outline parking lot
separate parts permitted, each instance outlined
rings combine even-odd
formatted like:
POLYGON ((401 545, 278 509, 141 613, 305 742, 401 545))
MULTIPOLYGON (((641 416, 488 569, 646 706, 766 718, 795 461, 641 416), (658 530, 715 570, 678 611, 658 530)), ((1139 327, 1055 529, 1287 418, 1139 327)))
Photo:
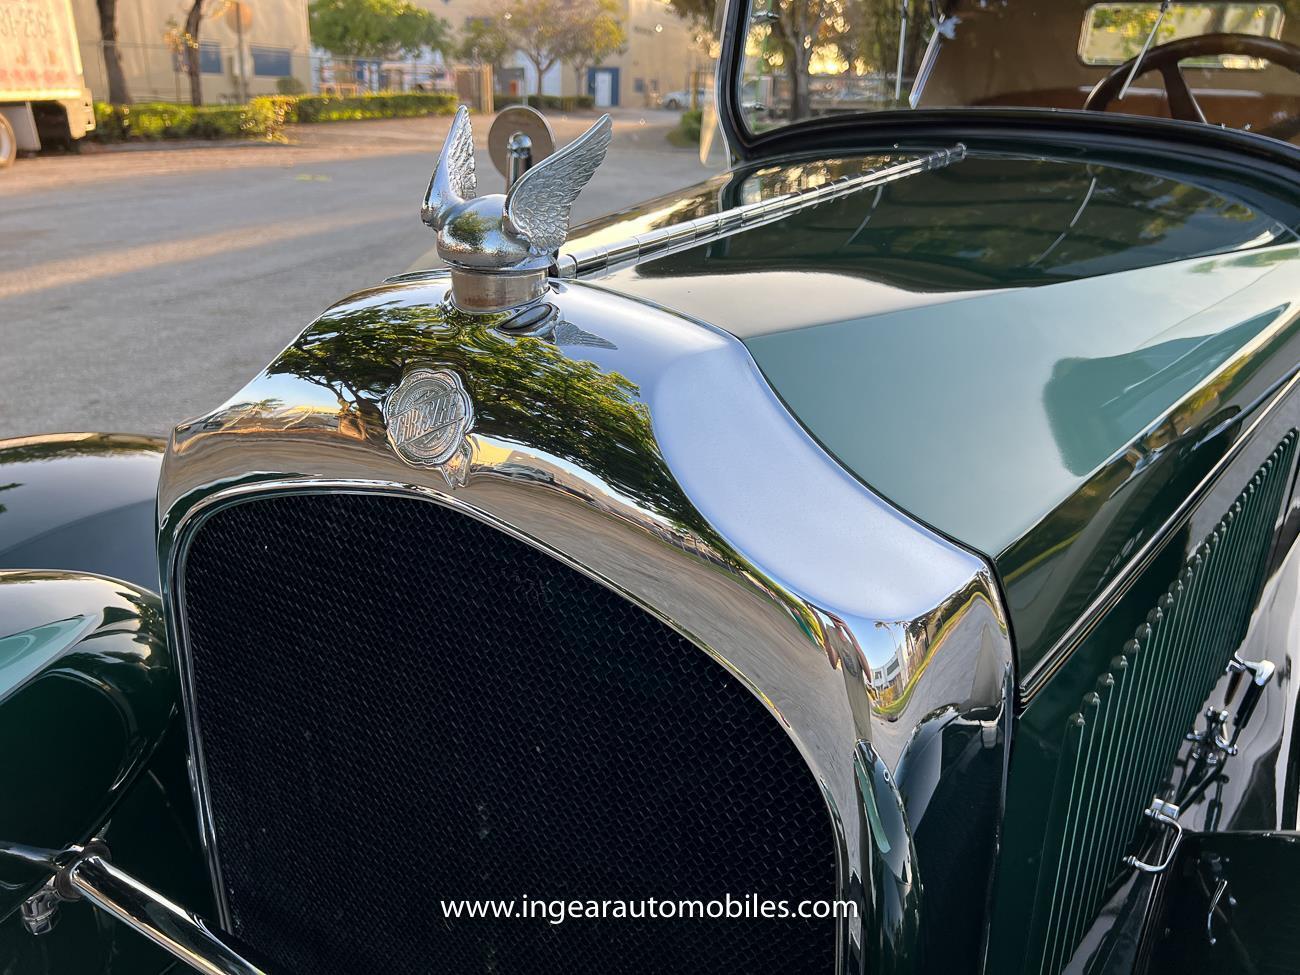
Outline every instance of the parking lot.
MULTIPOLYGON (((418 207, 449 120, 424 118, 299 126, 286 143, 155 148, 21 159, 0 181, 0 436, 87 429, 163 434, 174 423, 212 408, 231 395, 327 305, 350 292, 428 262, 433 234, 419 222, 418 207)), ((675 149, 664 138, 677 121, 676 113, 623 110, 616 113, 614 140, 606 161, 577 203, 575 218, 581 221, 707 176, 692 150, 675 149)), ((475 118, 480 192, 498 192, 502 185, 483 148, 490 118, 475 118)), ((560 145, 582 132, 594 114, 553 117, 560 145)))

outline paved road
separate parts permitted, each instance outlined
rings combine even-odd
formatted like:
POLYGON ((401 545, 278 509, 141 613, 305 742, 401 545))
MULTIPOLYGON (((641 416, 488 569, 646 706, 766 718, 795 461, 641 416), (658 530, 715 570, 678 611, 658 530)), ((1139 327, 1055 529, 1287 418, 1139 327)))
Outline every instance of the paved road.
MULTIPOLYGON (((123 151, 21 160, 0 179, 0 437, 85 429, 162 434, 180 420, 203 412, 228 398, 331 301, 420 264, 433 241, 418 219, 418 204, 446 129, 445 118, 305 125, 290 134, 291 144, 123 151)), ((707 176, 693 152, 671 148, 663 136, 677 119, 671 113, 622 111, 607 160, 580 199, 575 217, 583 220, 707 176)), ((489 120, 475 119, 480 191, 500 191, 499 178, 482 148, 489 120)), ((594 116, 575 115, 552 120, 561 144, 581 132, 594 116)))

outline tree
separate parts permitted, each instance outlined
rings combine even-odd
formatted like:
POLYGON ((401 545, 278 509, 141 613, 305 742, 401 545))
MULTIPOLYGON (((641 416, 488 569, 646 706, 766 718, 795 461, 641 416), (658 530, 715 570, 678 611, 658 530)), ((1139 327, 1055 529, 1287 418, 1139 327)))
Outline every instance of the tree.
MULTIPOLYGON (((785 74, 789 89, 778 97, 794 119, 810 116, 813 74, 853 75, 891 81, 898 74, 900 40, 903 45, 901 88, 906 92, 909 79, 914 75, 934 27, 933 5, 926 0, 752 0, 746 45, 746 76, 785 74)), ((711 29, 719 0, 664 0, 674 12, 703 29, 711 29)), ((891 103, 894 85, 889 85, 891 103)))
POLYGON ((702 29, 711 31, 715 25, 719 0, 666 0, 668 7, 672 10, 681 18, 702 29))
POLYGON ((203 0, 192 0, 186 17, 182 35, 185 68, 190 82, 192 106, 202 105, 201 67, 200 60, 199 37, 203 14, 203 0))
POLYGON ((501 26, 512 48, 524 55, 534 67, 536 74, 536 95, 542 96, 543 76, 569 53, 569 36, 572 0, 514 0, 502 16, 501 26))
POLYGON ((776 61, 785 67, 791 84, 790 115, 791 119, 806 118, 811 114, 810 69, 811 60, 822 34, 826 33, 837 0, 773 0, 769 7, 770 40, 776 44, 763 44, 763 50, 769 62, 776 61))
POLYGON ((101 39, 101 49, 103 53, 108 84, 108 100, 115 104, 130 104, 130 99, 117 42, 117 29, 116 18, 117 0, 97 0, 97 8, 101 39))
POLYGON ((620 19, 617 0, 592 0, 577 15, 570 34, 570 41, 565 59, 575 70, 578 91, 583 91, 587 69, 601 63, 605 58, 626 50, 627 36, 620 19))
POLYGON ((310 34, 313 44, 337 56, 380 60, 393 59, 402 54, 414 55, 424 48, 446 52, 451 49, 449 27, 445 20, 405 0, 312 0, 309 9, 310 34))
POLYGON ((475 17, 469 20, 461 36, 457 49, 457 54, 466 61, 479 65, 489 65, 498 73, 506 57, 513 50, 511 42, 494 18, 475 17))

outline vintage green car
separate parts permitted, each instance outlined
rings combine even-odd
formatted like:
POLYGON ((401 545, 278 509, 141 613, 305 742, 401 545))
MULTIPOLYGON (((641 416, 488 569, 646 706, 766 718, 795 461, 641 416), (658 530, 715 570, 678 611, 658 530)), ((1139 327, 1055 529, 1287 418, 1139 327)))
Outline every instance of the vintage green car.
POLYGON ((449 973, 453 975, 1284 972, 1300 969, 1300 713, 1294 664, 1300 625, 1300 388, 1300 5, 1293 0, 1166 3, 1041 0, 735 0, 720 13, 715 136, 731 168, 702 184, 568 231, 570 209, 611 139, 607 117, 558 153, 526 119, 505 144, 508 194, 477 196, 470 117, 454 120, 421 209, 446 267, 401 275, 332 306, 226 404, 176 427, 169 441, 102 433, 0 442, 0 973, 449 973))

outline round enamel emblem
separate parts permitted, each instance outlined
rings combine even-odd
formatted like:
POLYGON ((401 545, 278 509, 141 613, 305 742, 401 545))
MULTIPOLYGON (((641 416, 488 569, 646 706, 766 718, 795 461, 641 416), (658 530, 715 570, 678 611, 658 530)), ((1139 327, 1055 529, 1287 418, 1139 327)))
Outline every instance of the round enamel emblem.
POLYGON ((410 464, 420 466, 437 466, 443 464, 456 454, 473 424, 472 402, 459 376, 448 369, 418 368, 407 373, 385 402, 383 411, 387 427, 387 437, 394 450, 410 464))

